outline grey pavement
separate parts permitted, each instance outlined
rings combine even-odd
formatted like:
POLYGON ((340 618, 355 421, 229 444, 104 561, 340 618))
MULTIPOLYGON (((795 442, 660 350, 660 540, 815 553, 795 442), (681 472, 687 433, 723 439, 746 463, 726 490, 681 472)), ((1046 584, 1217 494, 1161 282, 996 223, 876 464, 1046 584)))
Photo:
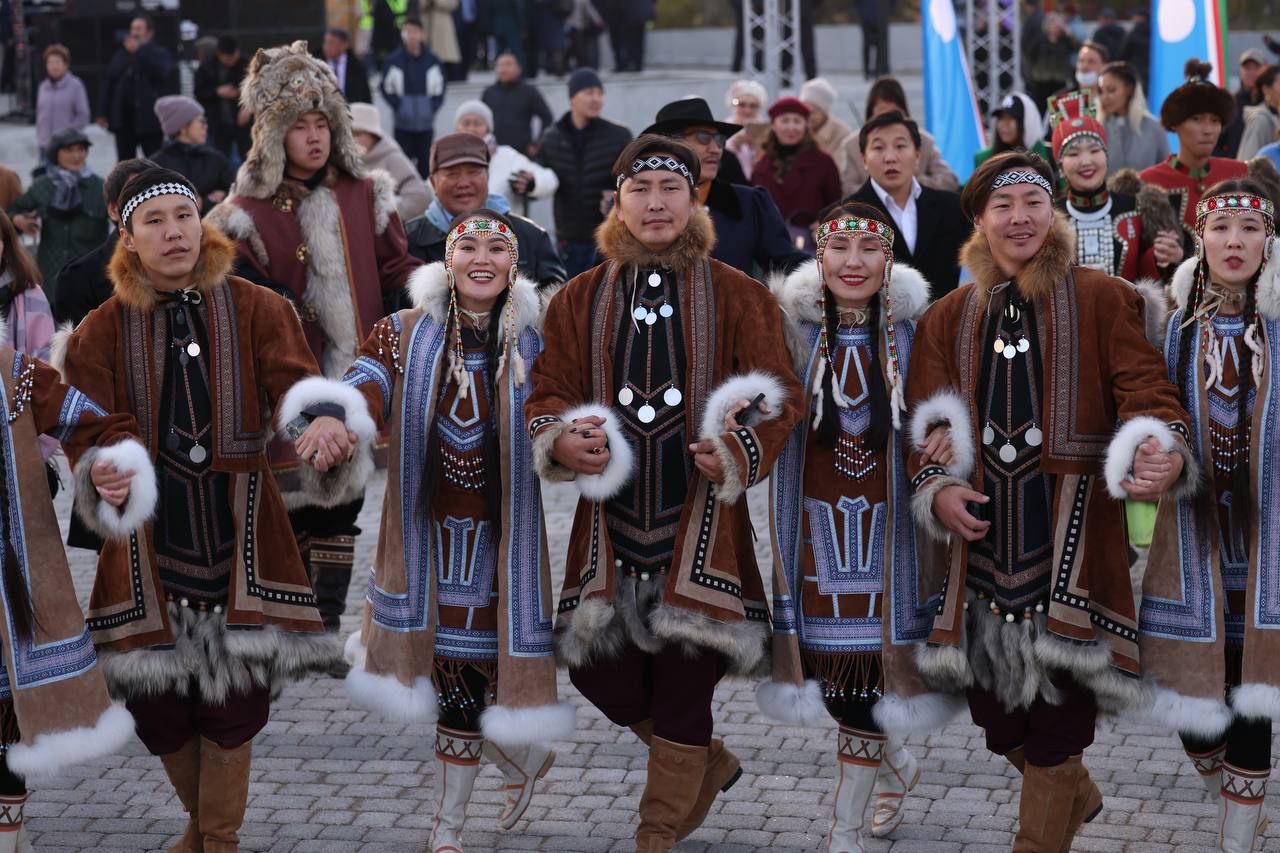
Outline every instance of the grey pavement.
MULTIPOLYGON (((429 726, 387 723, 351 705, 338 680, 316 679, 289 686, 272 709, 272 720, 255 741, 253 777, 241 848, 247 851, 374 851, 424 851, 433 814, 432 730, 429 726)), ((824 850, 834 782, 834 726, 808 730, 769 723, 755 711, 753 684, 735 680, 721 683, 715 698, 716 731, 743 761, 744 776, 713 808, 703 827, 677 848, 678 853, 772 851, 778 853, 824 850)), ((467 851, 631 851, 645 772, 646 752, 631 734, 615 728, 581 698, 562 673, 560 693, 579 708, 579 727, 572 741, 556 744, 557 762, 542 781, 522 822, 504 834, 497 825, 503 799, 497 769, 486 765, 477 784, 464 837, 467 851)), ((1085 759, 1107 800, 1099 820, 1085 827, 1073 850, 1106 852, 1207 851, 1216 844, 1216 815, 1175 738, 1150 727, 1104 724, 1085 759)), ((158 762, 135 741, 123 754, 96 761, 35 787, 27 808, 28 827, 38 852, 167 850, 184 827, 183 811, 158 762)), ((905 799, 906 818, 890 840, 869 842, 868 850, 925 853, 992 853, 1010 848, 1020 781, 1012 769, 985 751, 981 731, 965 720, 909 742, 923 769, 920 785, 905 799)), ((366 497, 357 549, 358 578, 352 585, 343 631, 354 631, 377 536, 384 480, 380 472, 366 497)), ((551 554, 563 555, 576 493, 569 485, 545 487, 551 554)), ((754 488, 749 497, 765 574, 768 578, 767 486, 754 488)), ((92 582, 93 554, 72 549, 72 570, 83 601, 92 582)), ((1280 828, 1274 821, 1260 850, 1280 852, 1280 828)), ((56 504, 64 533, 70 509, 65 489, 56 504)), ((557 586, 564 568, 556 559, 557 586)))

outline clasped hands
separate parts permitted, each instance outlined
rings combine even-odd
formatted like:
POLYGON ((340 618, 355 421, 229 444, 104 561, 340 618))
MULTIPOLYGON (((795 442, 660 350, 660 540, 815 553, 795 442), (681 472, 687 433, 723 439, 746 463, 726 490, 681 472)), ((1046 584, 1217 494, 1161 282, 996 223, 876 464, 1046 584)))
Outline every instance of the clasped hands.
POLYGON ((358 440, 356 434, 349 431, 343 421, 331 416, 323 416, 315 419, 295 442, 294 446, 299 458, 322 473, 344 462, 349 461, 354 454, 358 440))

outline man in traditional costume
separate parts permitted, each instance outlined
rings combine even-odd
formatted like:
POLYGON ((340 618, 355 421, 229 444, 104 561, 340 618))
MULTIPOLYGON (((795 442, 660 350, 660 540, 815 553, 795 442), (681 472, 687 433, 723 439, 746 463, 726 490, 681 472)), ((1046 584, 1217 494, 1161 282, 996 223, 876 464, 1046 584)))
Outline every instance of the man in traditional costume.
MULTIPOLYGON (((377 321, 385 315, 384 298, 394 306, 409 274, 421 264, 408 253, 405 231, 396 211, 394 184, 384 171, 367 175, 352 135, 350 113, 329 66, 308 54, 305 41, 257 52, 242 86, 241 104, 254 113, 253 145, 239 171, 231 196, 210 213, 210 221, 237 242, 237 274, 278 291, 297 307, 308 345, 325 376, 340 380, 377 321)), ((303 487, 297 458, 287 442, 275 442, 270 455, 327 631, 338 631, 354 560, 356 523, 363 501, 363 476, 338 484, 322 497, 303 487)))
MULTIPOLYGON (((134 445, 138 466, 153 460, 158 473, 158 511, 142 531, 107 541, 100 555, 87 619, 112 694, 125 699, 145 747, 160 759, 191 820, 174 851, 234 851, 247 800, 252 737, 267 723, 271 695, 287 680, 331 666, 339 650, 324 630, 294 539, 284 535, 288 515, 269 466, 265 445, 274 432, 269 411, 280 426, 300 434, 312 418, 324 418, 333 436, 323 447, 299 446, 305 455, 346 456, 353 438, 371 442, 375 432, 358 392, 319 374, 292 306, 276 293, 230 274, 235 258, 235 244, 199 220, 197 195, 188 181, 170 170, 155 168, 139 174, 121 193, 121 235, 110 268, 115 294, 82 322, 66 343, 65 375, 108 412, 128 414, 140 424, 143 447, 134 445)), ((72 461, 84 466, 90 454, 71 447, 72 461)))
POLYGON ((582 495, 572 529, 557 628, 558 651, 578 689, 615 723, 632 728, 649 746, 648 780, 641 799, 637 851, 665 851, 701 823, 717 793, 737 780, 740 763, 712 733, 711 699, 716 683, 727 673, 751 673, 765 658, 769 616, 742 493, 765 476, 799 417, 800 390, 787 359, 779 309, 768 291, 743 273, 708 258, 715 232, 697 199, 699 163, 689 147, 668 138, 645 134, 626 148, 615 164, 616 205, 597 232, 598 247, 609 261, 575 278, 551 302, 544 328, 547 346, 533 368, 534 391, 525 407, 538 471, 545 480, 575 480, 582 495))
POLYGON ((960 256, 976 280, 935 303, 918 324, 908 389, 914 447, 908 463, 916 522, 940 539, 951 538, 949 565, 921 564, 919 582, 927 594, 941 594, 932 632, 916 658, 921 671, 937 688, 965 689, 973 720, 985 730, 988 748, 1024 772, 1015 851, 1065 851, 1081 824, 1102 810, 1102 798, 1080 757, 1093 740, 1096 712, 1132 706, 1138 699, 1137 627, 1128 569, 1121 498, 1155 500, 1173 486, 1194 487, 1194 463, 1186 461, 1186 418, 1158 354, 1143 335, 1140 295, 1125 282, 1075 264, 1071 229, 1052 208, 1052 171, 1040 157, 1012 151, 987 160, 970 178, 961 201, 977 229, 960 256), (935 450, 939 436, 950 446, 948 465, 935 450))

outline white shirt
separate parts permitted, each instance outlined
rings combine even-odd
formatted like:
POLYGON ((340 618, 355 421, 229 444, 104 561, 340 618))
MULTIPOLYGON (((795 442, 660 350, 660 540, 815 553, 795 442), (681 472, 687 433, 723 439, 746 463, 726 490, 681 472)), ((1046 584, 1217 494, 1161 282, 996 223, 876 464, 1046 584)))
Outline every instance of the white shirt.
POLYGON ((343 53, 335 60, 331 60, 327 63, 334 73, 337 80, 339 91, 345 92, 345 75, 347 63, 347 54, 343 53))
POLYGON ((873 189, 897 226, 898 230, 912 255, 915 255, 918 230, 918 219, 917 200, 923 190, 921 184, 913 176, 911 192, 905 208, 899 208, 893 197, 872 178, 870 182, 873 189))

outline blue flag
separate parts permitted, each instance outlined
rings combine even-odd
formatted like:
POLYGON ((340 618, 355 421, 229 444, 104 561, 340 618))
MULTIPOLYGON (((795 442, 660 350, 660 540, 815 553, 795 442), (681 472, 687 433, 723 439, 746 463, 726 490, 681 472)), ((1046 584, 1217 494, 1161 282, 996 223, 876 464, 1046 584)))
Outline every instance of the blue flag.
POLYGON ((1209 82, 1225 88, 1228 83, 1224 59, 1227 34, 1227 19, 1224 0, 1152 0, 1152 29, 1149 104, 1157 115, 1165 96, 1185 82, 1184 67, 1187 60, 1195 58, 1214 66, 1209 82))
POLYGON ((973 171, 975 154, 985 146, 985 134, 962 42, 958 37, 957 24, 952 0, 930 0, 927 4, 921 3, 924 56, 925 126, 935 138, 942 157, 963 183, 973 171))

